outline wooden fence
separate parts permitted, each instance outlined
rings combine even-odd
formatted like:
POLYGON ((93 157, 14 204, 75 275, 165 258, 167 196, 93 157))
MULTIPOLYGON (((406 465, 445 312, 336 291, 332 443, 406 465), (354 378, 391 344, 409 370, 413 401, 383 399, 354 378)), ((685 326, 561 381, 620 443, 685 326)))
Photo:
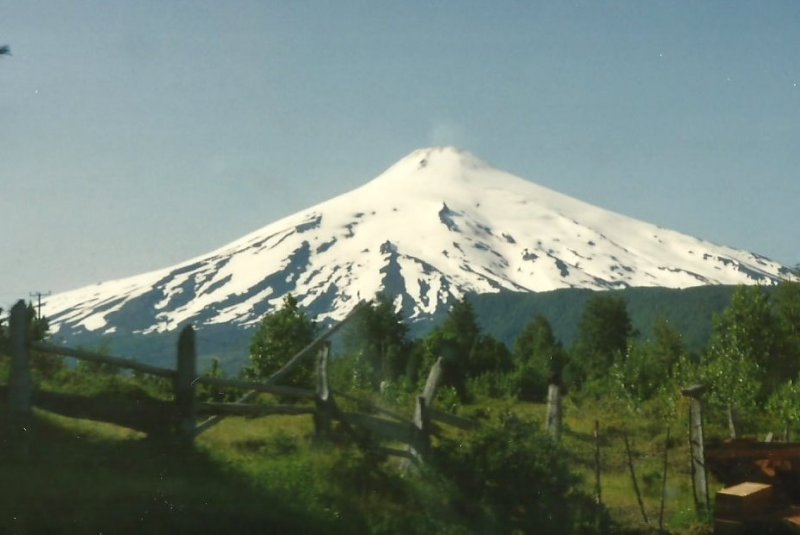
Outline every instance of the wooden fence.
POLYGON ((431 368, 424 390, 417 398, 413 417, 409 418, 349 394, 332 389, 328 381, 330 343, 328 339, 368 303, 362 301, 340 322, 327 330, 294 356, 280 369, 262 382, 197 375, 194 329, 186 326, 179 335, 175 370, 140 363, 132 359, 102 355, 88 351, 28 340, 29 318, 24 301, 19 301, 11 310, 9 325, 10 336, 11 366, 8 386, 0 385, 0 395, 7 396, 12 433, 21 431, 31 424, 33 407, 70 417, 106 422, 138 430, 153 436, 174 436, 179 447, 190 447, 197 436, 228 416, 258 417, 279 414, 312 415, 316 436, 322 439, 329 438, 335 420, 362 445, 373 447, 382 440, 403 445, 404 449, 376 446, 384 453, 422 460, 429 454, 432 435, 438 432, 437 422, 467 430, 475 426, 472 421, 435 410, 433 404, 442 373, 441 357, 431 368), (70 357, 173 380, 173 402, 146 397, 134 400, 105 399, 33 389, 30 356, 32 351, 59 357, 70 357), (303 362, 316 355, 316 388, 312 390, 278 384, 303 362), (198 402, 196 390, 198 384, 248 391, 240 400, 231 403, 198 402), (289 405, 270 405, 250 403, 260 392, 291 398, 313 400, 313 406, 289 405), (336 397, 355 402, 362 411, 345 412, 337 404, 336 397))

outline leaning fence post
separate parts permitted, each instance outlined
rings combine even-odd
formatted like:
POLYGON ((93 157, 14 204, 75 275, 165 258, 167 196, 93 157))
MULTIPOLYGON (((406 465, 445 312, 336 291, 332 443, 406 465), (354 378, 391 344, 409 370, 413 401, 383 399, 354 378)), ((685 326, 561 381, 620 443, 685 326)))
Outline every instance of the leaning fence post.
POLYGON ((413 442, 413 454, 422 460, 426 459, 430 450, 430 431, 429 427, 430 419, 428 412, 428 407, 425 396, 418 396, 417 399, 413 421, 413 429, 414 433, 413 442))
POLYGON ((638 484, 633 462, 633 458, 628 438, 627 431, 623 431, 623 436, 627 459, 632 483, 643 520, 645 524, 649 526, 649 521, 644 506, 640 490, 638 484))
POLYGON ((417 397, 414 415, 412 423, 412 430, 413 434, 411 443, 410 452, 414 457, 423 460, 426 458, 430 451, 430 419, 429 410, 432 405, 442 373, 443 358, 439 357, 430 370, 422 395, 417 397))
POLYGON ((192 445, 195 434, 196 420, 196 394, 195 390, 196 368, 196 355, 194 329, 190 326, 186 326, 182 331, 179 337, 177 359, 177 370, 175 378, 175 398, 177 418, 176 425, 176 431, 180 447, 188 447, 192 445))
POLYGON ((681 390, 682 394, 689 398, 690 434, 691 470, 695 505, 698 516, 705 517, 709 511, 709 503, 706 468, 704 454, 704 444, 703 421, 702 398, 706 390, 705 385, 695 385, 681 390))
POLYGON ((562 422, 562 416, 563 412, 562 408, 561 389, 558 381, 554 379, 548 387, 546 425, 547 431, 556 441, 560 441, 562 422))
POLYGON ((11 366, 9 380, 9 396, 8 400, 10 412, 10 424, 14 433, 25 429, 30 423, 32 413, 31 408, 32 386, 28 342, 29 320, 28 310, 24 301, 20 300, 11 309, 9 324, 10 338, 11 366))
POLYGON ((315 399, 315 409, 314 416, 315 434, 317 438, 326 438, 330 437, 332 421, 332 406, 333 402, 328 379, 328 372, 327 368, 328 364, 330 348, 330 342, 326 341, 321 344, 318 355, 317 362, 317 385, 315 399))

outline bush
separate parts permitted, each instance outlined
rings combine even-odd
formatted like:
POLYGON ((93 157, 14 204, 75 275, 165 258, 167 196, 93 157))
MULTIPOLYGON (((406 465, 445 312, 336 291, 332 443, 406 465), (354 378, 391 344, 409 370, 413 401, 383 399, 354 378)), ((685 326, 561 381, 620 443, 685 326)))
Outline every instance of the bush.
POLYGON ((556 443, 538 430, 538 423, 521 419, 510 413, 501 417, 500 422, 485 426, 464 442, 446 444, 437 451, 437 465, 445 473, 451 476, 462 493, 460 506, 462 513, 478 522, 491 524, 481 527, 480 531, 501 532, 506 533, 520 531, 528 533, 575 533, 608 530, 608 514, 604 511, 599 511, 589 498, 577 491, 578 477, 569 470, 566 455, 556 443))

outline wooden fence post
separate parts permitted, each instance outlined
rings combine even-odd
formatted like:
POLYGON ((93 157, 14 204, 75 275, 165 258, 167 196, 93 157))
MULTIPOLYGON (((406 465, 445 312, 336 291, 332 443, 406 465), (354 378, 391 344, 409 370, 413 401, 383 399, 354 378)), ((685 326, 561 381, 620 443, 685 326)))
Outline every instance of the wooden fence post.
POLYGON ((427 457, 430 451, 430 435, 431 431, 429 410, 432 404, 442 373, 442 368, 443 358, 440 356, 430 370, 422 395, 417 398, 412 425, 413 436, 409 451, 411 455, 418 459, 423 460, 427 457))
POLYGON ((702 398, 706 390, 704 385, 695 385, 681 390, 682 394, 689 398, 690 434, 689 438, 691 457, 691 471, 695 505, 698 516, 702 518, 709 513, 709 503, 707 479, 707 475, 704 454, 704 443, 702 398))
POLYGON ((10 415, 10 423, 14 434, 25 430, 30 424, 32 413, 31 407, 32 385, 28 342, 29 324, 29 319, 27 307, 24 301, 20 300, 11 309, 9 325, 10 335, 11 366, 9 380, 9 396, 8 400, 10 415))
POLYGON ((328 381, 328 363, 330 348, 330 342, 326 341, 321 344, 318 355, 317 362, 317 385, 315 399, 314 423, 315 427, 315 437, 319 439, 326 439, 330 437, 334 408, 332 395, 328 381))
POLYGON ((430 452, 430 418, 428 414, 428 407, 424 396, 418 396, 413 419, 413 435, 411 453, 417 458, 421 460, 425 460, 430 452))
POLYGON ((667 485, 668 463, 668 454, 670 439, 670 428, 668 425, 666 433, 666 437, 664 446, 662 480, 662 485, 660 498, 659 521, 659 533, 663 532, 663 523, 665 500, 667 485))
POLYGON ((548 386, 546 425, 547 431, 556 441, 560 441, 563 413, 562 407, 561 390, 560 386, 556 380, 548 386))
POLYGON ((195 387, 196 377, 196 354, 194 330, 191 326, 186 326, 179 335, 177 358, 177 372, 175 378, 176 429, 178 440, 180 447, 191 447, 195 436, 196 418, 196 391, 195 387))
POLYGON ((601 464, 600 441, 600 427, 599 420, 595 420, 594 427, 594 444, 595 448, 594 455, 595 483, 595 502, 598 507, 598 512, 602 507, 602 497, 601 474, 601 464))

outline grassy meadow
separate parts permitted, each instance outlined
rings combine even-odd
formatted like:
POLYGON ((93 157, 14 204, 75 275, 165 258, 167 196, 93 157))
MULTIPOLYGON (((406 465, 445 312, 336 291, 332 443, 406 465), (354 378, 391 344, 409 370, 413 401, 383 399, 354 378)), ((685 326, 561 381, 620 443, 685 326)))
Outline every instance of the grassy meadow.
MULTIPOLYGON (((335 434, 333 443, 314 443, 312 419, 308 416, 274 416, 250 419, 230 417, 199 437, 192 451, 178 452, 135 431, 106 424, 70 419, 36 410, 34 424, 15 442, 6 433, 0 441, 0 533, 195 533, 199 532, 324 533, 485 533, 473 516, 465 516, 457 504, 464 499, 447 474, 431 469, 407 470, 401 458, 378 458, 357 448, 343 435, 335 434)), ((600 420, 602 499, 619 533, 650 533, 658 526, 666 424, 651 418, 639 417, 598 404, 584 403, 579 408, 568 400, 562 442, 571 470, 581 476, 580 489, 594 497, 594 420, 600 420), (622 437, 623 430, 629 434, 636 472, 650 526, 644 524, 633 489, 622 437)), ((684 422, 679 418, 672 422, 663 526, 673 533, 702 531, 694 516, 684 422)), ((544 420, 545 405, 485 398, 459 408, 459 414, 485 421, 509 411, 540 423, 544 420)), ((469 440, 459 431, 447 430, 446 441, 469 440)))

